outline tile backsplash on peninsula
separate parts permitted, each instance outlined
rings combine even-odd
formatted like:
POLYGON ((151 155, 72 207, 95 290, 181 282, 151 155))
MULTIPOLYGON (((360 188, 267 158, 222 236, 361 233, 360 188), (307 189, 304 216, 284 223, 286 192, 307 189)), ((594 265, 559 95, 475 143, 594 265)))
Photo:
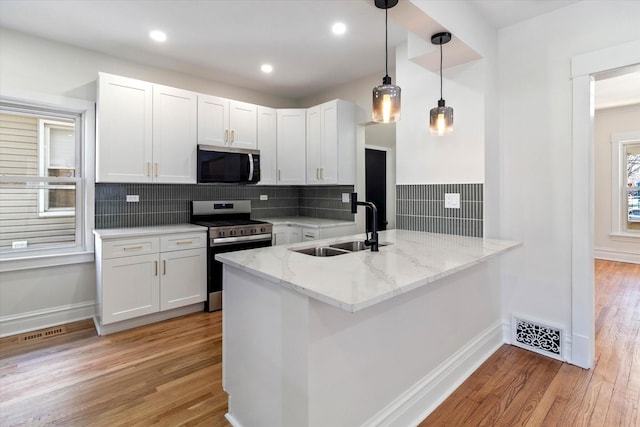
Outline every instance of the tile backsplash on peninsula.
POLYGON ((350 211, 350 204, 342 202, 341 194, 353 192, 353 186, 264 186, 164 184, 95 183, 95 225, 96 229, 177 224, 190 222, 190 201, 195 200, 237 200, 244 199, 251 200, 253 218, 263 218, 301 215, 315 217, 351 221, 355 218, 350 211), (139 195, 139 202, 126 202, 126 195, 139 195), (268 200, 260 200, 260 195, 267 195, 268 200))

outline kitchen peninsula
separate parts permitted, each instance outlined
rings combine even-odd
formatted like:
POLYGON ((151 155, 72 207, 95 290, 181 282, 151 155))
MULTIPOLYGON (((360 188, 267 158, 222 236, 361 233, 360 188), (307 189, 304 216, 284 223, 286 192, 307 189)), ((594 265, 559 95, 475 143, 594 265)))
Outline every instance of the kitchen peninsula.
POLYGON ((235 426, 319 426, 410 425, 430 410, 503 343, 499 281, 492 258, 518 246, 517 242, 399 230, 380 232, 380 252, 366 250, 329 257, 314 257, 293 250, 363 239, 365 234, 317 241, 215 255, 224 264, 223 325, 223 385, 229 396, 228 420, 235 426))

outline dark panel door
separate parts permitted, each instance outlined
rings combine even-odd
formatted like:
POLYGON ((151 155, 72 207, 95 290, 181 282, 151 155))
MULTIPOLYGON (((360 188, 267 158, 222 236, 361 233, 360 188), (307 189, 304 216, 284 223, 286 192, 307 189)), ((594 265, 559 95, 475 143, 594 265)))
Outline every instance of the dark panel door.
MULTIPOLYGON (((365 151, 365 168, 366 190, 366 200, 374 203, 377 208, 378 214, 378 230, 385 230, 387 225, 386 216, 386 151, 367 149, 365 151)), ((372 213, 367 208, 367 230, 371 230, 372 213)))

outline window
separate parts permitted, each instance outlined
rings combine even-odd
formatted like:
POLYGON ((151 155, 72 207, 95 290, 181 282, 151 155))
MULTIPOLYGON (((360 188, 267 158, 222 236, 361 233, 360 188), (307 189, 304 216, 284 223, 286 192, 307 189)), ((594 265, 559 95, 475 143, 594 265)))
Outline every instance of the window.
MULTIPOLYGON (((80 144, 77 143, 75 135, 75 122, 70 120, 66 121, 57 121, 39 118, 39 154, 40 176, 51 177, 65 177, 70 178, 75 177, 77 153, 80 144)), ((40 216, 75 216, 75 192, 73 188, 73 183, 52 186, 48 189, 39 190, 39 196, 38 207, 40 216)))
MULTIPOLYGON (((0 255, 2 271, 16 269, 6 266, 13 260, 50 258, 93 251, 91 231, 93 224, 93 169, 85 166, 93 164, 93 103, 62 98, 58 105, 32 103, 3 97, 0 101, 0 255)), ((78 259, 74 261, 48 262, 46 266, 84 261, 78 259)), ((22 263, 20 269, 42 266, 22 263)))
POLYGON ((612 192, 613 197, 612 204, 612 236, 640 237, 640 132, 632 132, 612 135, 612 192))
POLYGON ((640 141, 624 143, 624 162, 626 163, 623 167, 623 182, 626 181, 626 208, 625 212, 628 212, 627 219, 627 230, 640 230, 640 141))

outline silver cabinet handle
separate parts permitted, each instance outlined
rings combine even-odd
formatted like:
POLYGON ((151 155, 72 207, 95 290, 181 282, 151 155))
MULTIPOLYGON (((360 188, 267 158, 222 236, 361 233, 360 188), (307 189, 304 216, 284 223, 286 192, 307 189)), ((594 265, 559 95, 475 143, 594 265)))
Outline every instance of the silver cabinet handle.
POLYGON ((175 244, 180 245, 188 245, 193 244, 193 241, 189 240, 190 241, 179 241, 175 244))
POLYGON ((158 276, 158 261, 154 261, 154 276, 158 276))
POLYGON ((235 131, 233 130, 231 130, 231 141, 229 142, 234 143, 235 137, 235 131))
POLYGON ((281 171, 282 170, 278 169, 277 178, 278 181, 281 181, 281 171))
POLYGON ((224 142, 227 143, 229 138, 229 130, 227 130, 229 129, 225 130, 224 142))
POLYGON ((159 171, 159 167, 157 161, 154 165, 154 171, 155 169, 154 173, 155 177, 158 177, 159 171))
POLYGON ((151 164, 150 162, 146 162, 146 166, 147 176, 151 176, 151 164))
POLYGON ((166 260, 163 260, 163 275, 166 275, 166 260))
POLYGON ((123 250, 124 251, 138 250, 143 249, 143 246, 134 246, 132 247, 124 247, 123 250))

